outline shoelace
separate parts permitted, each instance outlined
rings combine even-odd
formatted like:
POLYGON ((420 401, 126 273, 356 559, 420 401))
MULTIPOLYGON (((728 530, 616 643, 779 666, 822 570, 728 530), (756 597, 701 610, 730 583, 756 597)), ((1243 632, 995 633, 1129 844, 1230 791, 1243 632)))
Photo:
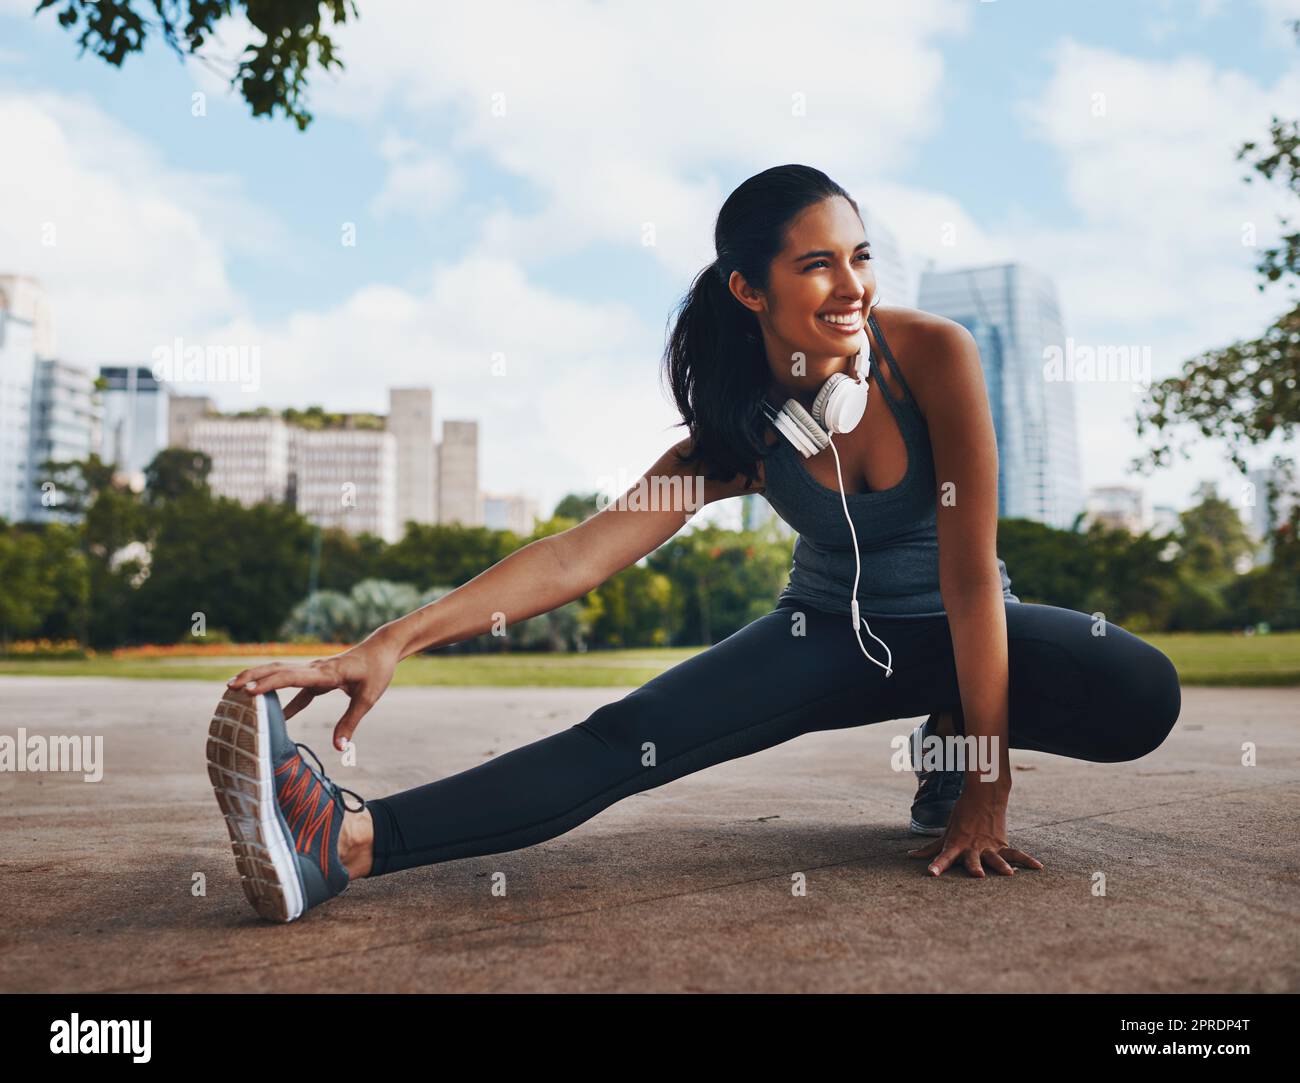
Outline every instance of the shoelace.
POLYGON ((927 772, 922 782, 918 796, 924 800, 944 800, 959 797, 964 785, 964 773, 960 771, 939 771, 927 772))
POLYGON ((960 771, 946 771, 940 773, 939 792, 945 798, 950 796, 954 798, 959 797, 964 785, 964 773, 960 771))
MULTIPOLYGON (((318 756, 306 744, 299 742, 294 742, 296 747, 301 751, 308 753, 316 763, 316 768, 314 772, 330 794, 333 801, 341 806, 344 810, 356 813, 362 811, 366 808, 366 801, 358 794, 332 781, 324 771, 323 765, 318 756), (360 806, 355 809, 348 806, 342 796, 348 793, 360 802, 360 806)), ((307 768, 312 769, 310 763, 307 768)))

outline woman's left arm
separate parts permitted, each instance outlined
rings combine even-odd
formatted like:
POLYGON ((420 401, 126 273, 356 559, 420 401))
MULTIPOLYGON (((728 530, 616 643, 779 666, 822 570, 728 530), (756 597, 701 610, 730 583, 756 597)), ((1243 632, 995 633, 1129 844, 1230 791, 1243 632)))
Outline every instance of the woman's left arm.
POLYGON ((927 358, 923 371, 913 365, 911 386, 929 428, 935 468, 940 591, 949 620, 966 736, 977 738, 973 751, 968 741, 965 783, 944 837, 912 854, 931 859, 930 872, 936 876, 960 860, 972 875, 983 878, 983 862, 1002 875, 1013 874, 1012 862, 1040 869, 1042 863, 1008 844, 1005 816, 1011 781, 1008 740, 1009 710, 1009 675, 1005 602, 997 562, 998 457, 994 427, 976 341, 967 329, 951 320, 933 318, 916 329, 914 356, 927 358), (970 751, 976 752, 977 762, 969 763, 970 751))

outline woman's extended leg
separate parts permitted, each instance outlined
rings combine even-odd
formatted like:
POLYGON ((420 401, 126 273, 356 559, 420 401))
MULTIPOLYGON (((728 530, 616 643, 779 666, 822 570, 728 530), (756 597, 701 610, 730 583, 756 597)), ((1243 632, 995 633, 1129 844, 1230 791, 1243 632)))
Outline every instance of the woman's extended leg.
POLYGON ((895 675, 889 678, 861 654, 849 619, 800 605, 776 609, 564 731, 516 749, 464 772, 387 797, 368 801, 374 832, 371 876, 452 859, 513 850, 559 836, 619 800, 720 762, 749 754, 814 730, 845 727, 900 717, 902 703, 914 695, 923 671, 914 667, 912 679, 903 676, 904 659, 925 654, 926 627, 899 623, 885 638, 894 654, 895 675))

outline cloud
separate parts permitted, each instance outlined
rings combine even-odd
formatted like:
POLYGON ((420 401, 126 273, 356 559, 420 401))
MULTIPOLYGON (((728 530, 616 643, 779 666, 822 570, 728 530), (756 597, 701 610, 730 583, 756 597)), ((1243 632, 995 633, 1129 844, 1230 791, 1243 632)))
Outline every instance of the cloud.
MULTIPOLYGON (((1148 61, 1066 39, 1054 51, 1054 70, 1046 87, 1021 107, 1027 131, 1055 151, 1077 224, 1049 227, 1019 215, 989 226, 1022 260, 1049 271, 1057 282, 1067 332, 1083 343, 1150 346, 1155 380, 1171 374, 1195 353, 1261 332, 1286 305, 1279 291, 1259 294, 1254 266, 1261 248, 1278 235, 1277 219, 1293 201, 1261 181, 1246 185, 1247 163, 1235 161, 1235 151, 1247 138, 1264 141, 1270 116, 1291 114, 1300 98, 1300 74, 1293 70, 1269 86, 1195 56, 1148 61), (1242 243, 1252 228, 1258 241, 1254 247, 1242 243)), ((1114 439, 1114 419, 1131 417, 1134 396, 1126 385, 1097 385, 1077 388, 1088 481, 1119 477, 1136 444, 1114 439)), ((1175 477, 1189 496, 1197 478, 1222 472, 1222 451, 1205 443, 1190 464, 1156 483, 1167 490, 1175 477)))
POLYGON ((458 172, 449 161, 431 154, 414 141, 391 133, 380 142, 379 149, 389 168, 383 187, 370 204, 371 213, 381 219, 394 215, 407 214, 428 218, 451 204, 461 193, 463 186, 458 172))
POLYGON ((160 154, 87 99, 50 93, 23 94, 0 90, 0 130, 5 132, 6 161, 22 167, 0 169, 0 248, 8 271, 40 278, 53 304, 60 354, 89 367, 103 362, 140 360, 142 345, 204 328, 238 310, 241 302, 228 276, 227 262, 235 251, 269 252, 278 244, 277 223, 243 195, 241 182, 231 176, 173 169, 160 154))
POLYGON ((499 211, 485 222, 481 241, 490 251, 507 242, 553 256, 602 242, 637 246, 646 222, 655 228, 654 253, 673 274, 689 275, 710 259, 712 218, 726 193, 748 173, 785 161, 809 161, 833 175, 858 170, 869 146, 874 173, 883 173, 903 162, 938 122, 943 63, 934 38, 964 30, 970 5, 951 0, 923 5, 811 3, 798 9, 729 2, 659 4, 649 18, 645 7, 569 1, 548 5, 455 5, 440 11, 435 28, 418 0, 386 4, 382 18, 363 17, 336 31, 347 79, 313 88, 313 109, 370 121, 395 109, 411 117, 437 117, 453 129, 446 142, 459 155, 479 155, 536 188, 537 212, 499 211))
POLYGON ((1246 139, 1265 140, 1269 117, 1300 99, 1300 74, 1288 73, 1270 88, 1195 56, 1166 61, 1140 60, 1066 39, 1056 47, 1054 73, 1043 93, 1022 106, 1029 132, 1055 150, 1064 174, 1064 188, 1079 217, 1077 226, 1044 230, 1037 223, 1003 223, 1001 229, 1026 259, 1054 269, 1063 292, 1075 305, 1106 314, 1109 320, 1142 328, 1176 319, 1191 338, 1213 343, 1226 333, 1248 332, 1279 307, 1275 299, 1260 299, 1254 288, 1258 248, 1242 244, 1252 226, 1260 246, 1277 235, 1277 216, 1287 210, 1288 199, 1276 188, 1242 182, 1250 167, 1233 156, 1246 139))

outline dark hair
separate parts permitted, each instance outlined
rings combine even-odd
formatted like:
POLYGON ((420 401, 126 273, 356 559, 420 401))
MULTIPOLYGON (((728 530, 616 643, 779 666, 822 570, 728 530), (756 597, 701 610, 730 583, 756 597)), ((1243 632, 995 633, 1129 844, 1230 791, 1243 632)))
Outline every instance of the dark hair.
POLYGON ((840 185, 815 168, 794 163, 770 168, 747 179, 732 192, 719 210, 714 231, 717 259, 697 275, 679 306, 664 356, 664 368, 673 397, 692 438, 691 455, 678 454, 679 462, 701 462, 707 479, 728 481, 743 472, 748 485, 757 480, 757 460, 766 456, 761 402, 772 379, 757 316, 732 295, 728 285, 732 270, 739 271, 751 288, 768 289, 770 264, 784 246, 788 225, 803 209, 832 196, 844 197, 862 217, 857 204, 840 185))

